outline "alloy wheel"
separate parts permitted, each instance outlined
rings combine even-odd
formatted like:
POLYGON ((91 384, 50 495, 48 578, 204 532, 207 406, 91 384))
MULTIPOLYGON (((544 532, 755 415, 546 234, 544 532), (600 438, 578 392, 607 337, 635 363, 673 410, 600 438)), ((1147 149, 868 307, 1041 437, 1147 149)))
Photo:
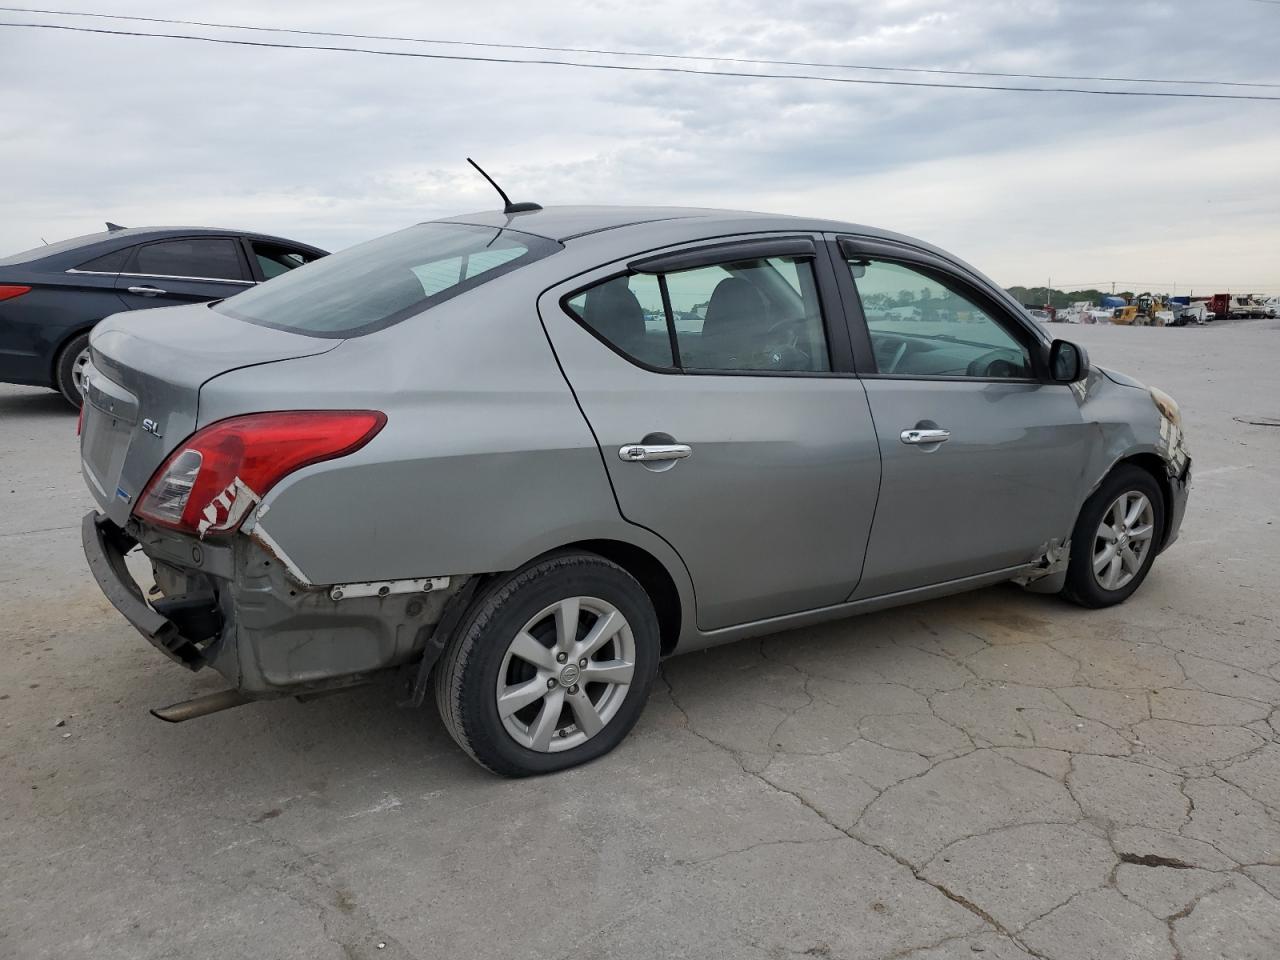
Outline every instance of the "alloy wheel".
POLYGON ((612 604, 595 597, 568 597, 548 606, 527 621, 508 646, 499 671, 495 694, 498 714, 507 733, 520 745, 538 752, 560 752, 581 745, 601 731, 619 711, 627 695, 634 674, 636 655, 633 633, 624 615, 612 604))
POLYGON ((1093 545, 1092 568, 1095 580, 1104 590, 1115 591, 1123 588, 1138 574, 1153 543, 1154 525, 1154 508, 1145 493, 1131 490, 1121 494, 1105 512, 1096 532, 1093 545))
POLYGON ((74 357, 71 368, 71 375, 73 386, 82 399, 86 393, 86 375, 90 357, 90 350, 87 346, 74 357))

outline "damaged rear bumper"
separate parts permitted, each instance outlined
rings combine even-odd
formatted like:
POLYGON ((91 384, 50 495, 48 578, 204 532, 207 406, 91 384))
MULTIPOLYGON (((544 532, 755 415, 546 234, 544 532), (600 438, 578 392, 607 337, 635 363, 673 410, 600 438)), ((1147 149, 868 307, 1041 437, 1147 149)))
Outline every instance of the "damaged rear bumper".
POLYGON ((246 699, 293 695, 360 684, 376 673, 422 659, 425 650, 437 651, 438 645, 429 643, 449 599, 466 582, 466 577, 423 579, 423 590, 378 595, 301 582, 279 559, 250 537, 238 534, 216 543, 130 521, 124 529, 95 512, 82 521, 82 543, 92 573, 111 604, 162 653, 193 671, 209 665, 246 699), (149 601, 128 569, 124 556, 138 546, 150 561, 160 595, 149 601))
POLYGON ((195 671, 205 664, 198 642, 183 634, 180 626, 150 605, 125 565, 125 556, 138 542, 103 515, 91 511, 82 520, 82 544, 91 571, 107 599, 144 637, 169 658, 195 671))

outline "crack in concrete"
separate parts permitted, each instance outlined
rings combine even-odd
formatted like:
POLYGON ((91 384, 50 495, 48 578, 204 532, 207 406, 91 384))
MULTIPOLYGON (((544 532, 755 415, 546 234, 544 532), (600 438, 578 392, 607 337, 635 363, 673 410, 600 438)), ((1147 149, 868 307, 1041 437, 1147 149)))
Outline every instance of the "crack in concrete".
MULTIPOLYGON (((888 848, 870 842, 837 825, 816 807, 796 792, 787 790, 748 768, 734 750, 701 733, 695 728, 687 711, 680 702, 665 669, 660 668, 659 674, 666 688, 671 703, 683 717, 685 728, 693 735, 728 754, 745 774, 756 779, 770 788, 791 798, 810 811, 828 826, 852 840, 878 852, 907 869, 916 880, 927 885, 980 919, 989 927, 1009 939, 1026 952, 1042 960, 1051 960, 1026 945, 978 905, 949 889, 943 884, 924 877, 914 865, 888 848)), ((916 778, 912 777, 900 782, 916 778)))

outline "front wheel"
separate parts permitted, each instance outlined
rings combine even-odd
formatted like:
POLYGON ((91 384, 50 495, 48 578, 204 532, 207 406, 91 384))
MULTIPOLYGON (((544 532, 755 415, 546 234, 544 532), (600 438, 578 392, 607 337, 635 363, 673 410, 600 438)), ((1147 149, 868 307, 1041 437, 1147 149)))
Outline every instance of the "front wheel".
POLYGON ((1135 592, 1147 575, 1160 547, 1165 511, 1163 494, 1158 483, 1147 471, 1126 463, 1115 469, 1084 505, 1072 535, 1071 553, 1063 596, 1083 606, 1097 608, 1118 604, 1135 592))
POLYGON ((463 619, 434 675, 437 706, 452 737, 475 760, 501 776, 521 776, 558 771, 595 759, 617 746, 638 720, 656 675, 660 651, 659 627, 652 603, 642 586, 621 567, 593 554, 564 554, 530 564, 486 590, 463 619))

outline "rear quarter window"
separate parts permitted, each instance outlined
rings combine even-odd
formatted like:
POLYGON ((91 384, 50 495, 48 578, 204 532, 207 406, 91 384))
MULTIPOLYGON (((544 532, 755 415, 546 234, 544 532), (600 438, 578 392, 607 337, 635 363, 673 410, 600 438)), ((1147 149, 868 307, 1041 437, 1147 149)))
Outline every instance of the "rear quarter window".
POLYGON ((312 336, 338 338, 366 334, 388 326, 561 249, 556 241, 510 229, 446 223, 426 223, 411 227, 328 256, 274 278, 230 300, 216 304, 213 309, 240 320, 312 336))
POLYGON ((76 266, 75 269, 86 272, 107 273, 115 274, 120 272, 126 263, 133 248, 128 246, 115 251, 89 260, 76 266))

